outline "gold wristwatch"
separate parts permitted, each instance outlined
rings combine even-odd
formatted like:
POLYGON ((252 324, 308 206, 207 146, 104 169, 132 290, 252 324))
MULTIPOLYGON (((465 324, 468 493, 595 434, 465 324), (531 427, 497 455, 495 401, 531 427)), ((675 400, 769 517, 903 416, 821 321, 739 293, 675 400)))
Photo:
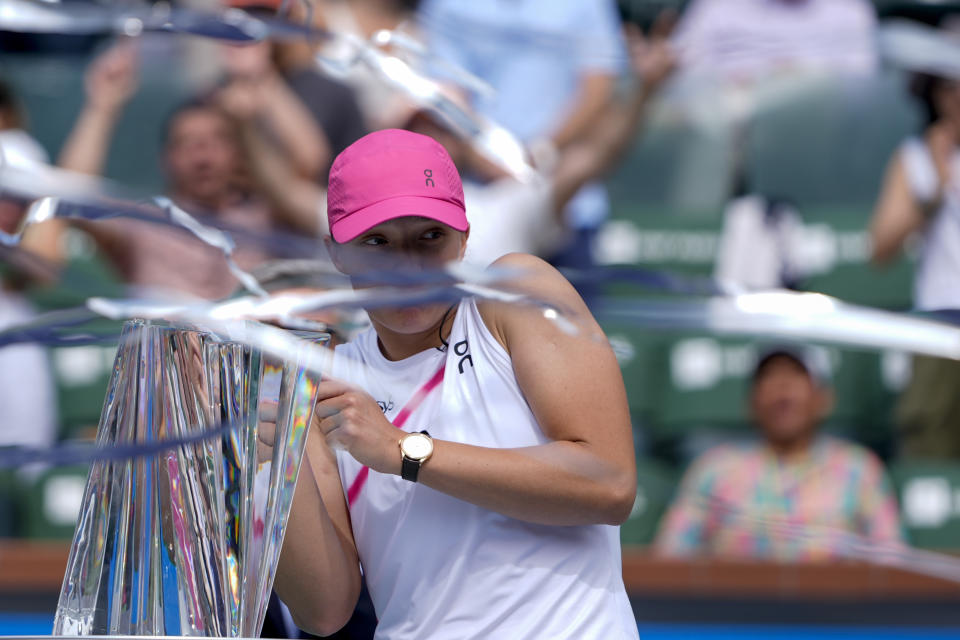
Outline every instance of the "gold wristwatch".
POLYGON ((407 434, 398 441, 402 457, 401 478, 413 482, 417 482, 420 467, 429 459, 433 452, 433 440, 426 430, 407 434))

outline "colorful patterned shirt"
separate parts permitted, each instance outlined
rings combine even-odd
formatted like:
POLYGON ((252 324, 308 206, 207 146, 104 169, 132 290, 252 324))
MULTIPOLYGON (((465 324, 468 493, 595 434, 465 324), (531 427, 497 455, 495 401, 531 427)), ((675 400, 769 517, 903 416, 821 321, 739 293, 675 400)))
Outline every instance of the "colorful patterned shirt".
POLYGON ((873 454, 862 447, 830 437, 820 437, 807 452, 787 460, 778 456, 765 444, 723 445, 712 449, 695 461, 684 477, 678 497, 662 522, 656 542, 658 552, 674 556, 701 555, 788 561, 817 561, 852 555, 852 548, 862 548, 862 544, 901 545, 902 541, 897 505, 881 463, 873 454))

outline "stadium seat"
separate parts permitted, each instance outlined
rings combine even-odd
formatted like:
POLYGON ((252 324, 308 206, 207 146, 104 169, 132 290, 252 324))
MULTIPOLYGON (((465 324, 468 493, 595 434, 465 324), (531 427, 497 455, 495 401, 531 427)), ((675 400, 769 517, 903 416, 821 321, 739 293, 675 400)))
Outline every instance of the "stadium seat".
MULTIPOLYGON (((149 68, 168 57, 143 55, 140 60, 144 68, 140 76, 140 87, 121 117, 113 139, 105 173, 106 177, 158 193, 163 187, 158 161, 161 141, 160 125, 171 110, 191 94, 184 65, 167 66, 162 69, 149 68), (154 124, 144 129, 144 122, 154 124)), ((0 71, 5 79, 12 84, 34 126, 33 133, 53 158, 66 138, 81 108, 84 94, 83 83, 84 72, 90 60, 82 56, 66 55, 21 56, 7 58, 0 71)))
POLYGON ((921 121, 917 105, 908 97, 906 77, 898 72, 883 72, 873 78, 839 78, 810 84, 758 112, 748 130, 746 169, 750 191, 790 200, 802 209, 809 206, 836 205, 870 207, 876 198, 888 160, 902 139, 920 129, 921 121))
POLYGON ((631 412, 635 416, 646 422, 655 407, 655 395, 657 391, 657 377, 661 368, 656 358, 660 355, 658 347, 663 338, 660 334, 646 330, 612 325, 604 329, 620 364, 631 412))
POLYGON ((960 539, 960 463, 904 461, 891 465, 890 474, 899 498, 903 526, 912 545, 925 548, 957 550, 960 539))
POLYGON ((650 123, 639 134, 633 146, 607 181, 612 202, 648 207, 656 206, 671 210, 719 212, 732 194, 733 184, 733 137, 730 131, 705 130, 687 122, 671 121, 672 107, 665 104, 653 109, 650 123))
POLYGON ((822 267, 802 282, 803 289, 824 293, 852 303, 895 310, 912 308, 912 284, 914 261, 910 256, 904 255, 888 266, 876 267, 870 263, 870 243, 868 231, 872 206, 863 208, 809 207, 800 212, 809 235, 809 250, 822 267))
POLYGON ((625 545, 646 545, 652 542, 656 534, 660 519, 672 500, 680 475, 672 468, 657 460, 649 458, 637 458, 638 489, 633 509, 628 519, 621 527, 621 542, 625 545))
POLYGON ((16 534, 17 512, 17 489, 13 472, 4 470, 0 470, 0 538, 11 537, 16 534))
POLYGON ((95 436, 112 368, 116 347, 108 345, 86 345, 88 346, 60 347, 51 350, 54 375, 57 391, 61 439, 91 439, 95 436))
MULTIPOLYGON (((111 372, 116 347, 115 342, 80 346, 54 347, 50 349, 50 358, 57 395, 61 439, 89 439, 95 432, 111 372)), ((39 311, 66 309, 82 306, 89 296, 122 296, 122 287, 117 278, 101 260, 81 249, 69 260, 56 286, 32 289, 30 293, 31 301, 39 311)), ((83 324, 83 330, 105 335, 119 334, 120 323, 103 319, 83 324)), ((69 242, 84 243, 85 236, 71 238, 69 242)))
MULTIPOLYGON (((738 436, 750 433, 747 409, 749 382, 757 351, 772 342, 745 338, 657 332, 608 326, 606 330, 620 360, 632 412, 642 417, 646 436, 653 441, 685 437, 698 431, 723 432, 738 436)), ((825 347, 823 353, 830 360, 831 381, 836 397, 835 405, 826 425, 828 430, 879 447, 889 444, 890 430, 889 418, 898 387, 904 383, 907 373, 902 355, 825 347)))
POLYGON ((24 537, 38 539, 68 539, 72 538, 80 508, 88 470, 84 465, 51 469, 28 481, 24 481, 25 486, 20 507, 20 521, 17 533, 24 537))
MULTIPOLYGON (((824 293, 852 303, 888 309, 906 309, 911 307, 912 293, 913 261, 906 254, 890 265, 879 268, 870 264, 870 242, 868 232, 871 208, 826 206, 807 208, 800 211, 804 226, 799 249, 808 276, 800 283, 802 289, 824 293)), ((676 210, 621 202, 614 206, 612 217, 601 230, 596 243, 598 261, 607 264, 631 264, 676 274, 708 277, 713 275, 723 224, 719 211, 714 213, 676 210)), ((636 295, 639 289, 622 287, 614 290, 636 295)))

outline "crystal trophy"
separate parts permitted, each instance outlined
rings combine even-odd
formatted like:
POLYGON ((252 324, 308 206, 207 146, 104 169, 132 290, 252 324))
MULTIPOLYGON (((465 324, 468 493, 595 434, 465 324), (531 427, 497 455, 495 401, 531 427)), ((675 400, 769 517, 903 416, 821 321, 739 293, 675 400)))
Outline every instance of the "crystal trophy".
POLYGON ((97 445, 116 447, 200 436, 207 430, 215 433, 154 455, 94 462, 90 470, 54 623, 54 635, 116 635, 257 637, 265 616, 314 405, 319 376, 311 365, 309 346, 326 343, 328 334, 298 332, 304 346, 294 359, 280 360, 244 344, 199 329, 130 321, 124 327, 99 424, 97 445), (275 429, 275 445, 258 453, 258 430, 275 429))

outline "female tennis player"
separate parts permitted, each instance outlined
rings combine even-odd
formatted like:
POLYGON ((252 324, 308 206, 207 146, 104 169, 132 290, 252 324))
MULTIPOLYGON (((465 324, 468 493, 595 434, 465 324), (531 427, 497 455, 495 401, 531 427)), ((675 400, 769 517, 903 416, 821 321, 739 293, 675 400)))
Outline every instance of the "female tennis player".
MULTIPOLYGON (((579 335, 566 334, 534 308, 465 299, 458 304, 370 310, 371 329, 337 349, 332 373, 320 386, 318 404, 278 570, 276 589, 302 628, 325 636, 346 623, 358 598, 362 570, 377 613, 377 638, 636 638, 637 628, 622 582, 618 525, 626 519, 634 502, 636 478, 628 405, 618 365, 599 328, 573 287, 551 266, 527 254, 502 257, 494 266, 517 268, 525 274, 517 286, 570 311, 576 324, 585 328, 579 335)), ((469 234, 460 178, 444 148, 431 138, 405 131, 385 130, 363 137, 337 157, 330 172, 328 204, 331 256, 340 270, 351 276, 385 264, 406 268, 433 268, 463 258, 469 234)))

